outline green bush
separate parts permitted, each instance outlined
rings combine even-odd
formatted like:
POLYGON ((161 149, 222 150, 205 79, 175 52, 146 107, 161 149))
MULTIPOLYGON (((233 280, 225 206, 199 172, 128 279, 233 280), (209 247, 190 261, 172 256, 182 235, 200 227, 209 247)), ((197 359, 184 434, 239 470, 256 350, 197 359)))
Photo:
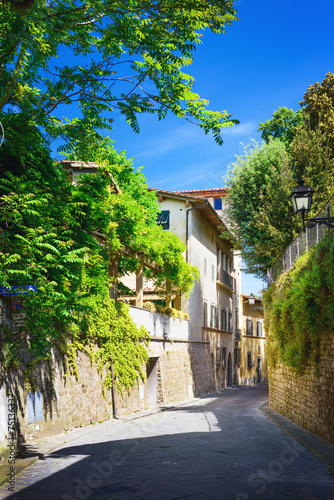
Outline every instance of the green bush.
POLYGON ((275 366, 275 361, 278 359, 288 366, 294 369, 297 374, 303 374, 307 366, 312 366, 318 371, 319 365, 321 339, 326 335, 333 335, 334 329, 334 240, 331 234, 322 241, 308 253, 303 255, 296 263, 294 268, 283 274, 264 294, 264 300, 266 315, 266 329, 268 336, 268 360, 269 366, 275 366))

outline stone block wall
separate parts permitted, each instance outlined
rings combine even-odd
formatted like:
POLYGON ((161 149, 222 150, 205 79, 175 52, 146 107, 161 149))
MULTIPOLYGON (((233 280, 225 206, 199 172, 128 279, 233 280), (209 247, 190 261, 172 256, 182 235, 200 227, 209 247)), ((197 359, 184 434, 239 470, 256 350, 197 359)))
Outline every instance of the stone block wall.
POLYGON ((269 404, 271 408, 277 411, 297 424, 319 435, 334 444, 334 420, 333 416, 334 410, 334 333, 323 340, 321 347, 322 354, 319 366, 319 377, 315 374, 313 369, 309 368, 303 376, 298 377, 292 370, 281 364, 269 370, 269 404))
POLYGON ((206 394, 214 390, 214 383, 212 377, 209 346, 206 342, 186 341, 151 341, 149 355, 159 357, 159 363, 161 382, 161 388, 160 401, 165 404, 189 399, 195 396, 206 394))
MULTIPOLYGON (((28 441, 104 420, 112 418, 112 399, 110 390, 106 390, 105 398, 102 393, 103 378, 95 365, 91 365, 89 358, 85 353, 78 353, 76 361, 80 378, 68 374, 65 378, 63 360, 54 351, 51 367, 44 362, 35 368, 36 386, 34 393, 25 386, 23 373, 19 371, 11 373, 0 382, 2 396, 6 393, 15 395, 17 403, 17 420, 22 443, 28 441)), ((155 381, 157 390, 155 404, 165 404, 186 400, 199 395, 211 392, 214 388, 210 379, 210 354, 206 343, 186 341, 171 341, 163 339, 156 339, 149 344, 149 355, 158 362, 155 381)), ((116 405, 118 417, 149 408, 149 398, 148 383, 140 381, 130 393, 116 394, 116 405)), ((1 438, 5 438, 5 418, 2 414, 1 438)))

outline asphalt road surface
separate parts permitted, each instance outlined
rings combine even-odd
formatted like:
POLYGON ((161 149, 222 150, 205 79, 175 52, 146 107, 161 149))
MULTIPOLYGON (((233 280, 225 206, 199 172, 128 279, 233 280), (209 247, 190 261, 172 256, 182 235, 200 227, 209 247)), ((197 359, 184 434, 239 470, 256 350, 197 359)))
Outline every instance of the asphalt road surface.
POLYGON ((218 393, 190 404, 130 421, 107 422, 83 429, 78 438, 55 450, 18 477, 16 483, 17 492, 9 494, 6 486, 0 490, 0 498, 34 500, 74 500, 181 499, 204 500, 211 499, 234 500, 334 500, 334 478, 327 469, 314 455, 299 444, 259 411, 259 406, 268 400, 266 387, 240 387, 218 393))

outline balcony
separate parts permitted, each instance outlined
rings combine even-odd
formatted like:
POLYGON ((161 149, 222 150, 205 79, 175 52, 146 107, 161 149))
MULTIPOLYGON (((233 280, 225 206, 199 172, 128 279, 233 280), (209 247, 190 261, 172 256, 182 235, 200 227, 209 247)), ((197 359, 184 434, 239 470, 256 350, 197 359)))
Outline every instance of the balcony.
POLYGON ((221 283, 233 291, 236 291, 236 280, 226 271, 222 269, 218 269, 217 272, 217 281, 221 283))

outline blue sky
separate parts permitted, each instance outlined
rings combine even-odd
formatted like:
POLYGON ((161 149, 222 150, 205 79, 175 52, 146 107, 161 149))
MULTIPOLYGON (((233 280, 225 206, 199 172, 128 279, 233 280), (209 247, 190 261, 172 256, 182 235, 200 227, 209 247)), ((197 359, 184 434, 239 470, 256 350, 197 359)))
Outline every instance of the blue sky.
MULTIPOLYGON (((149 115, 143 115, 139 120, 141 131, 139 135, 134 133, 122 117, 115 115, 114 132, 110 135, 118 151, 126 150, 128 158, 133 156, 135 167, 144 166, 143 172, 152 187, 171 190, 197 189, 223 186, 222 176, 226 174, 228 166, 235 161, 235 155, 242 154, 242 144, 250 144, 252 139, 261 140, 257 129, 259 123, 268 119, 277 108, 283 106, 296 110, 309 85, 322 81, 327 72, 334 72, 334 43, 333 38, 334 0, 282 0, 274 2, 266 0, 236 0, 235 5, 240 20, 227 27, 226 35, 215 35, 209 32, 203 34, 203 44, 197 47, 193 64, 184 71, 195 77, 194 91, 210 101, 210 109, 219 110, 227 109, 241 123, 223 132, 224 146, 218 146, 211 135, 206 135, 197 127, 172 116, 161 122, 149 115)), ((249 276, 243 276, 243 293, 257 292, 261 287, 261 283, 249 276)))

